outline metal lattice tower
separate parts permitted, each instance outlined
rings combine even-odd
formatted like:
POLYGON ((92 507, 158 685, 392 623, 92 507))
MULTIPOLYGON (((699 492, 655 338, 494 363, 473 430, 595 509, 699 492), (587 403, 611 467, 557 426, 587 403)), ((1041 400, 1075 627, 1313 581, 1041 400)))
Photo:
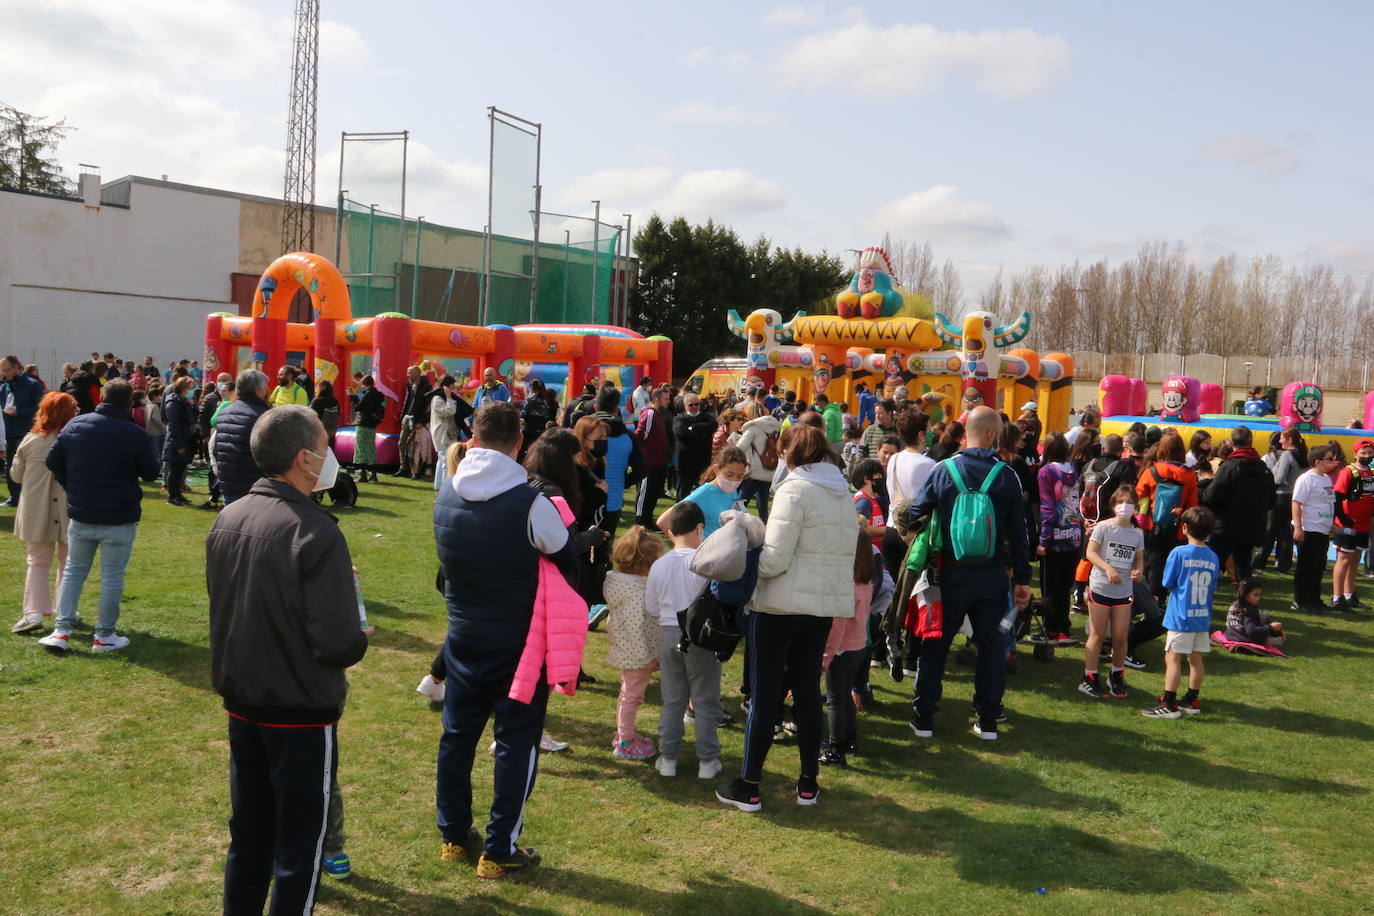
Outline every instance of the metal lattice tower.
POLYGON ((287 131, 286 162, 283 197, 282 252, 313 251, 315 246, 314 217, 320 8, 318 0, 296 0, 291 83, 287 131))

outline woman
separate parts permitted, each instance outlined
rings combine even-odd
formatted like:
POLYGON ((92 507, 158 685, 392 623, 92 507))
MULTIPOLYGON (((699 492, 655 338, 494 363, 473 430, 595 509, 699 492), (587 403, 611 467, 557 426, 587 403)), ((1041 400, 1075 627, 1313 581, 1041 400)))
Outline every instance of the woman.
POLYGON ((527 395, 522 408, 522 414, 525 443, 533 443, 555 419, 557 415, 556 411, 550 409, 549 403, 545 396, 545 386, 542 381, 535 379, 528 382, 527 395))
POLYGON ((579 418, 572 430, 580 445, 580 452, 574 460, 580 472, 582 503, 576 522, 584 529, 599 527, 606 532, 607 538, 590 553, 580 556, 578 590, 589 606, 603 604, 603 583, 610 564, 610 549, 614 531, 606 527, 614 518, 608 519, 605 511, 609 486, 605 480, 607 441, 610 426, 605 420, 590 415, 579 418))
POLYGON ((385 397, 377 390, 372 375, 367 375, 362 379, 355 420, 355 446, 353 463, 360 471, 359 482, 367 482, 369 473, 373 482, 377 481, 377 458, 375 446, 376 429, 384 419, 386 406, 385 397))
POLYGON ((1210 463, 1212 447, 1212 439, 1211 434, 1203 430, 1198 430, 1192 435, 1184 461, 1185 467, 1195 470, 1201 465, 1206 465, 1210 468, 1210 463))
POLYGON ((456 389, 456 380, 451 375, 446 375, 440 380, 438 388, 430 401, 430 432, 438 458, 435 465, 434 488, 437 492, 448 477, 446 457, 450 446, 460 440, 459 430, 456 415, 460 398, 456 389))
POLYGON ((163 393, 163 386, 156 382, 150 382, 146 392, 147 401, 144 419, 144 427, 145 431, 152 441, 155 454, 159 456, 159 461, 164 445, 166 428, 162 403, 163 393))
POLYGON ((1278 572, 1286 574, 1290 571, 1293 555, 1291 494, 1297 478, 1306 468, 1306 445, 1299 430, 1293 426, 1271 435, 1270 448, 1263 460, 1270 470, 1275 482, 1275 502, 1270 511, 1267 537, 1257 565, 1261 569, 1265 567, 1271 552, 1275 557, 1275 565, 1278 572))
POLYGON ((196 413, 192 401, 195 385, 195 380, 188 375, 176 379, 163 403, 163 411, 167 426, 167 431, 162 458, 164 465, 169 505, 185 506, 190 504, 182 494, 185 490, 186 471, 193 455, 193 432, 196 420, 196 413))
POLYGON ((148 379, 144 372, 143 365, 135 365, 132 375, 130 379, 131 385, 135 392, 147 391, 148 379))
POLYGON ((25 498, 21 501, 14 520, 14 534, 26 543, 27 569, 24 592, 24 607, 21 618, 12 628, 13 633, 25 633, 42 628, 45 617, 52 615, 54 597, 60 590, 67 551, 67 498, 64 490, 46 466, 45 461, 60 431, 77 414, 77 403, 72 396, 59 392, 48 392, 40 401, 33 425, 10 459, 10 473, 15 482, 23 485, 25 498), (49 589, 49 576, 56 553, 56 583, 49 589))
POLYGON ((1084 428, 1071 449, 1068 460, 1078 472, 1081 478, 1087 466, 1101 455, 1101 449, 1100 434, 1098 430, 1090 428, 1084 428))
POLYGON ((334 450, 337 430, 339 423, 340 407, 332 385, 323 383, 318 386, 316 395, 309 405, 311 410, 316 413, 325 429, 328 437, 328 448, 334 450))
POLYGON ((747 617, 747 641, 751 671, 751 699, 744 755, 740 776, 717 791, 717 800, 750 812, 761 808, 759 785, 764 763, 773 742, 774 725, 787 689, 792 690, 801 771, 796 788, 798 805, 815 805, 820 791, 817 784, 822 728, 822 712, 819 685, 823 655, 832 619, 854 616, 853 557, 849 547, 857 537, 858 523, 847 483, 832 458, 824 431, 808 426, 791 426, 780 443, 789 473, 776 491, 758 567, 759 582, 752 601, 754 612, 747 617))
POLYGON ((738 443, 745 420, 745 416, 742 411, 732 407, 724 410, 720 415, 717 429, 713 435, 711 446, 711 465, 715 464, 722 449, 727 445, 733 445, 738 443))
POLYGON ((945 425, 936 444, 930 448, 928 453, 932 460, 937 462, 953 456, 963 447, 964 429, 963 424, 957 421, 949 421, 945 425))
POLYGON ((1146 525, 1146 572, 1151 593, 1162 606, 1167 594, 1163 581, 1164 567, 1169 555, 1185 539, 1180 526, 1177 522, 1183 512, 1198 504, 1198 476, 1186 466, 1186 451, 1181 437, 1175 429, 1167 429, 1156 445, 1156 459, 1138 478, 1136 488, 1146 525), (1172 509, 1174 524, 1155 525, 1154 518, 1157 498, 1161 484, 1176 490, 1178 505, 1172 509))
POLYGON ((1053 433, 1044 442, 1043 463, 1037 474, 1040 512, 1039 544, 1036 551, 1041 560, 1041 577, 1042 595, 1051 608, 1046 615, 1047 640, 1053 645, 1071 645, 1076 641, 1071 635, 1070 608, 1074 577, 1082 542, 1082 523, 1080 513, 1080 472, 1070 460, 1067 440, 1061 433, 1053 433))

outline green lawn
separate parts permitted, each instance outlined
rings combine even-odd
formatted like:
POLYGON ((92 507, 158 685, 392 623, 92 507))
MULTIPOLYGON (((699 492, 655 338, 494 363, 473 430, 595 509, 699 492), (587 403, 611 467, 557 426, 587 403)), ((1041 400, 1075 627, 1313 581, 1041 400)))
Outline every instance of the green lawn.
MULTIPOLYGON (((847 771, 823 772, 820 806, 800 809, 789 795, 798 768, 794 746, 778 746, 768 761, 762 814, 749 815, 718 805, 685 751, 679 778, 662 780, 648 763, 617 763, 609 755, 617 685, 601 631, 590 636, 586 667, 600 682, 551 700, 548 729, 574 749, 544 759, 523 838, 541 849, 545 865, 530 875, 491 884, 439 862, 432 793, 440 715, 413 692, 446 630, 442 603, 435 591, 429 484, 389 479, 364 486, 359 508, 340 512, 378 633, 367 656, 351 673, 352 692, 339 737, 353 880, 322 885, 320 913, 841 912, 1365 911, 1374 895, 1374 854, 1365 831, 1374 818, 1369 788, 1374 762, 1374 721, 1368 689, 1374 613, 1310 619, 1274 610, 1293 636, 1291 661, 1211 654, 1202 717, 1152 722, 1137 714, 1161 689, 1161 643, 1143 650, 1151 670, 1131 674, 1131 699, 1093 701, 1074 691, 1082 654, 1067 651, 1010 679, 1002 741, 986 745, 968 732, 971 670, 951 662, 936 740, 916 744, 908 728, 910 688, 874 671, 880 706, 860 719, 861 751, 847 771)), ((127 585, 120 631, 134 640, 126 652, 94 658, 84 638, 65 659, 52 656, 29 637, 0 636, 0 911, 21 913, 207 913, 218 906, 228 813, 226 719, 210 686, 202 550, 212 513, 170 507, 150 488, 127 585)), ((6 626, 19 616, 24 560, 7 509, 0 516, 0 601, 6 626)), ((739 765, 742 731, 734 724, 721 732, 727 768, 739 765)), ((478 805, 490 799, 490 758, 480 755, 475 773, 478 805)), ((1287 607, 1287 584, 1270 576, 1266 606, 1287 607)), ((737 711, 738 658, 724 677, 727 708, 737 711)), ((653 735, 658 695, 653 688, 641 716, 641 730, 653 735)), ((81 605, 87 621, 96 615, 94 582, 81 605)))

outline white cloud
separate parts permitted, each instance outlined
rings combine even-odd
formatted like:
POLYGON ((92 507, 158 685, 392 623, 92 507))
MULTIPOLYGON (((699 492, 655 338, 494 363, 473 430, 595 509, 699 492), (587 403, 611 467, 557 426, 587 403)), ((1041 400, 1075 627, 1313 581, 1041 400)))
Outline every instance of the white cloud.
POLYGON ((1011 234, 1010 228, 989 204, 959 194, 957 187, 941 184, 915 192, 881 206, 874 211, 864 225, 865 231, 879 235, 889 231, 895 236, 929 240, 933 243, 989 242, 1005 238, 1011 234))
POLYGON ((706 126, 725 126, 747 124, 758 124, 774 127, 780 126, 782 122, 777 116, 762 109, 750 109, 732 105, 715 105, 707 103, 692 102, 676 106, 665 110, 663 116, 666 121, 673 123, 706 126))
POLYGON ((1214 142, 1196 154, 1191 161, 1196 163, 1225 165, 1253 171, 1263 175, 1272 176, 1291 174, 1299 170, 1302 164, 1301 157, 1293 150, 1275 145, 1249 134, 1235 134, 1214 142))
POLYGON ((588 201, 598 199, 605 200, 612 206, 623 206, 627 204, 638 204, 663 194, 672 186, 674 172, 666 166, 651 166, 641 168, 605 169, 580 177, 554 195, 554 201, 560 206, 579 214, 587 207, 588 201))
POLYGON ((724 70, 738 75, 751 73, 759 67, 751 55, 741 50, 719 51, 713 46, 708 45, 691 50, 684 57, 685 62, 690 66, 697 68, 709 68, 716 71, 724 70))
POLYGON ((1021 98, 1044 90, 1071 68, 1071 51, 1066 41, 1058 36, 1044 35, 1028 28, 945 31, 929 24, 897 24, 881 28, 861 21, 845 27, 809 34, 783 50, 774 64, 774 75, 785 88, 841 85, 852 91, 896 96, 926 93, 936 89, 946 77, 958 74, 969 74, 978 89, 1001 97, 1021 98))
POLYGON ((709 62, 712 58, 715 51, 714 46, 706 45, 694 49, 690 51, 685 55, 685 59, 688 64, 692 66, 702 66, 709 62))
POLYGON ((776 8, 767 13, 762 20, 764 25, 776 28, 813 28, 821 24, 826 14, 825 4, 817 2, 809 3, 791 3, 776 8))
POLYGON ((1345 237, 1321 242, 1311 245, 1300 254, 1302 258, 1328 262, 1337 270, 1360 272, 1374 271, 1374 240, 1351 237, 1345 237))
POLYGON ((590 216, 592 211, 586 202, 593 199, 603 199, 603 219, 618 223, 620 212, 630 212, 638 225, 652 212, 667 219, 683 216, 696 223, 711 219, 725 221, 778 209, 786 203, 786 192, 779 183, 757 177, 741 169, 712 169, 677 173, 665 167, 602 170, 579 178, 554 197, 572 215, 590 216))

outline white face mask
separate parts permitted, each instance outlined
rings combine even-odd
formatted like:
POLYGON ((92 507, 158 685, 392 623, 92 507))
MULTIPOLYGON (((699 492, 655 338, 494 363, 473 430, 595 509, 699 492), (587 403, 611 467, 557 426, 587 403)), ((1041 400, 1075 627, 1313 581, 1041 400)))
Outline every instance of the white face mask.
POLYGON ((734 493, 739 487, 742 481, 724 478, 723 476, 718 476, 715 481, 717 486, 726 493, 734 493))
POLYGON ((327 448, 325 455, 319 455, 310 450, 306 451, 314 457, 321 458, 323 462, 322 466, 316 477, 312 491, 317 492, 330 489, 335 485, 339 466, 338 460, 332 451, 327 448))
POLYGON ((1114 509, 1114 513, 1117 519, 1128 520, 1134 516, 1134 507, 1128 502, 1117 503, 1114 509))

